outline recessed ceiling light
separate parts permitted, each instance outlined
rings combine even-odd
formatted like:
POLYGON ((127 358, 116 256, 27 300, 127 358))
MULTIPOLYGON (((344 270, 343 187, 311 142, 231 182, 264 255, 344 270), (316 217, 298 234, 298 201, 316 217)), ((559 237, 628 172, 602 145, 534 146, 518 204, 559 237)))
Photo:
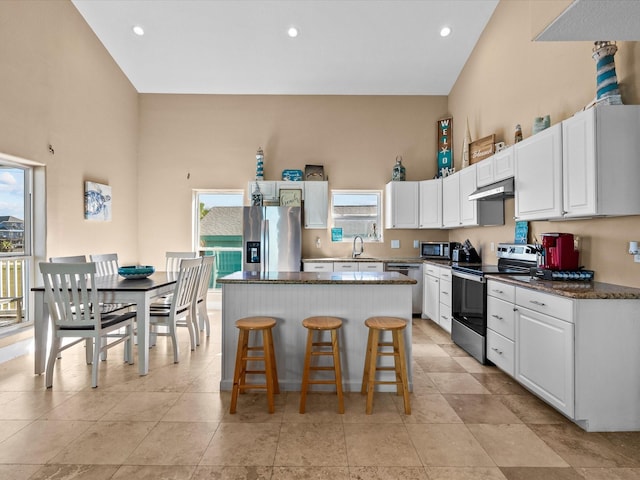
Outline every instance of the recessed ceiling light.
POLYGON ((444 26, 440 31, 440 36, 442 37, 446 37, 450 35, 451 33, 451 28, 447 26, 444 26))
POLYGON ((298 36, 299 32, 297 28, 293 26, 292 26, 288 28, 287 33, 289 37, 294 38, 298 36))
POLYGON ((135 25, 132 29, 135 34, 139 36, 143 36, 145 32, 144 31, 143 27, 139 25, 135 25))

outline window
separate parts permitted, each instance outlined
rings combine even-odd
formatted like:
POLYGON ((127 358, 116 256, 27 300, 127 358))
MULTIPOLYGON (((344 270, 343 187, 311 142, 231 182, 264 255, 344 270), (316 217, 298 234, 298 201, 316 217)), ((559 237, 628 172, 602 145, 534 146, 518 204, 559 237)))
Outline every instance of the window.
POLYGON ((204 190, 195 192, 194 205, 194 212, 196 231, 194 237, 197 241, 195 249, 206 255, 216 255, 216 260, 209 288, 220 289, 221 285, 217 283, 216 279, 242 269, 242 239, 243 205, 244 195, 242 191, 204 190))
POLYGON ((342 235, 343 241, 352 241, 356 235, 362 236, 366 242, 382 242, 381 217, 381 191, 356 190, 333 190, 331 208, 334 227, 342 228, 342 235))

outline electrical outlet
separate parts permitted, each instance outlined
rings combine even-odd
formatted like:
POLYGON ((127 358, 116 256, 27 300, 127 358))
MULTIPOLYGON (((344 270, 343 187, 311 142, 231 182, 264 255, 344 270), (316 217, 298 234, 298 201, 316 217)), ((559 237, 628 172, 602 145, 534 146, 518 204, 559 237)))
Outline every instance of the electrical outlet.
POLYGON ((413 243, 413 248, 419 248, 419 240, 414 240, 413 243))
POLYGON ((400 247, 400 241, 398 240, 391 240, 391 248, 394 249, 399 249, 400 247))
POLYGON ((492 242, 490 244, 490 251, 493 252, 495 251, 495 244, 496 243, 492 242))

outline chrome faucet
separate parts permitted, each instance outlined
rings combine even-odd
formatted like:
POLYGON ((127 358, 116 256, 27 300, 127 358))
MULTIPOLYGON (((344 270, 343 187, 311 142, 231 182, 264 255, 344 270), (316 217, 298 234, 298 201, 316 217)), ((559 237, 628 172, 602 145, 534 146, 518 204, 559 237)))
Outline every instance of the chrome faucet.
POLYGON ((357 234, 354 238, 353 243, 352 254, 352 258, 356 258, 364 253, 364 241, 362 236, 358 235, 357 234), (357 239, 360 239, 360 250, 358 253, 356 250, 356 243, 357 239))

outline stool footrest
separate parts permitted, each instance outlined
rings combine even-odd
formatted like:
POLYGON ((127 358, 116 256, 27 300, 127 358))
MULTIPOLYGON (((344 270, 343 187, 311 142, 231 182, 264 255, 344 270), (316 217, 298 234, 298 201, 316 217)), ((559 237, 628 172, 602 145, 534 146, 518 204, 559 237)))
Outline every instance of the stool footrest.
POLYGON ((324 371, 334 371, 336 367, 332 366, 311 366, 310 365, 309 370, 324 371))
POLYGON ((335 380, 310 380, 306 383, 311 384, 324 384, 328 385, 329 384, 334 385, 336 384, 335 380))

